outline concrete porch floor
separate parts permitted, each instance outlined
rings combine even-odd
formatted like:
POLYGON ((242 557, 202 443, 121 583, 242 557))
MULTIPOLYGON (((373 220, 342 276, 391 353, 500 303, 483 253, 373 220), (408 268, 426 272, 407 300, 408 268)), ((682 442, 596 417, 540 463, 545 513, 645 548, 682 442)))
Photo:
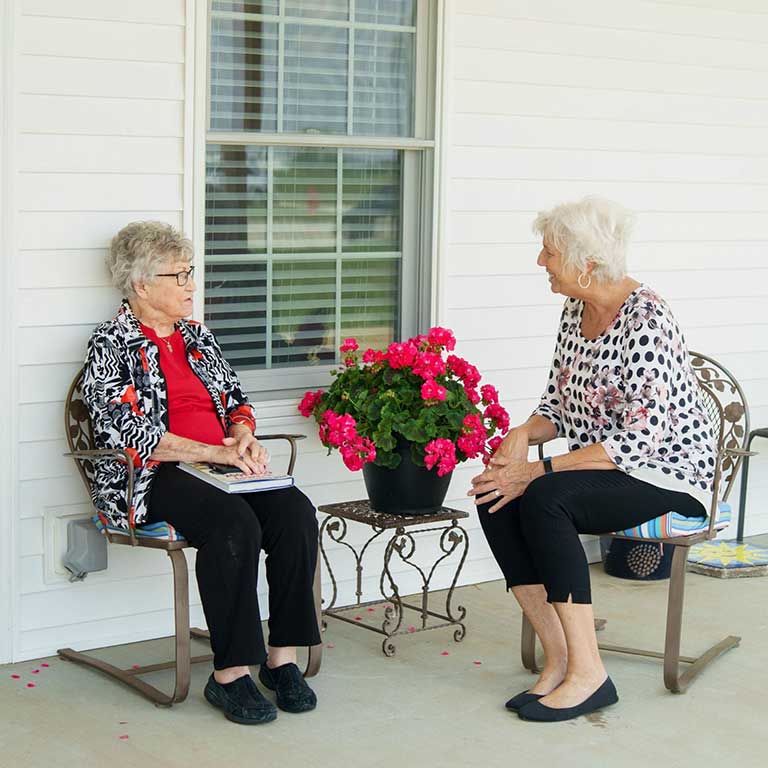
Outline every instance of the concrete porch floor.
MULTIPOLYGON (((281 712, 276 723, 251 728, 231 724, 201 697, 210 668, 196 664, 188 701, 169 709, 158 709, 133 692, 91 670, 53 658, 0 667, 0 766, 61 768, 232 766, 421 766, 593 766, 611 760, 612 766, 704 767, 727 764, 750 768, 768 764, 765 735, 759 730, 768 686, 768 578, 721 580, 688 573, 683 653, 697 654, 729 633, 742 636, 742 645, 714 662, 682 697, 664 690, 660 661, 606 653, 606 665, 622 697, 619 704, 587 719, 558 724, 527 724, 503 709, 504 700, 527 687, 533 678, 522 668, 519 656, 520 613, 501 581, 460 588, 455 603, 467 607, 467 637, 457 645, 447 629, 399 638, 395 658, 383 657, 380 636, 331 619, 328 626, 322 673, 311 681, 321 703, 315 712, 298 716, 281 712)), ((605 641, 658 649, 662 647, 667 583, 628 582, 611 578, 592 566, 595 612, 608 620, 605 641)), ((127 667, 163 660, 172 648, 166 639, 106 649, 103 656, 127 667)), ((146 676, 156 684, 170 686, 170 671, 146 676)))

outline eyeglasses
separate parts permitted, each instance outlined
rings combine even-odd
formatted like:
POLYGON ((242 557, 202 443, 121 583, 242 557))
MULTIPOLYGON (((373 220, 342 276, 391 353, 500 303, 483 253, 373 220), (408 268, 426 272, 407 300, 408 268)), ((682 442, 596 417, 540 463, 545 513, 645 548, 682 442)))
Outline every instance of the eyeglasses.
POLYGON ((175 277, 177 282, 177 285, 181 287, 186 285, 189 279, 193 277, 196 268, 193 266, 187 270, 176 273, 158 273, 154 276, 175 277))

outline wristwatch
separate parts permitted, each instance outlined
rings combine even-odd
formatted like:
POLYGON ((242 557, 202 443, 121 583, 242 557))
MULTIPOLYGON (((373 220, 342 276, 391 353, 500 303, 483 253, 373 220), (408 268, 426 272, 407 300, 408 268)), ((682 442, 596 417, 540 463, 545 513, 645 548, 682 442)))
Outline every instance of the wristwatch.
POLYGON ((551 457, 544 457, 542 460, 545 474, 549 474, 554 472, 551 457))

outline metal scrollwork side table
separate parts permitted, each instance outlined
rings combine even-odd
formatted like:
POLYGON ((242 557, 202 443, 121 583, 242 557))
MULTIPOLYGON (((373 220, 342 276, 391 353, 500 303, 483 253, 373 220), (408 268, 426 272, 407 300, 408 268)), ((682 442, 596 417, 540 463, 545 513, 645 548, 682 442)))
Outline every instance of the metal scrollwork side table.
POLYGON ((395 654, 396 648, 392 637, 447 627, 455 627, 454 640, 459 643, 464 637, 466 609, 462 606, 452 607, 453 594, 468 552, 469 541, 467 532, 459 525, 458 520, 469 517, 467 512, 444 507, 434 513, 420 516, 403 516, 377 512, 371 508, 369 499, 320 506, 318 510, 328 515, 319 528, 320 551, 332 582, 332 593, 328 606, 323 609, 323 616, 340 620, 383 635, 382 650, 389 658, 395 654), (325 549, 326 538, 352 551, 356 567, 356 603, 347 606, 335 607, 338 594, 336 579, 325 549), (386 544, 379 584, 381 599, 362 602, 363 559, 370 544, 389 531, 394 531, 386 544), (444 615, 429 608, 429 589, 432 578, 438 566, 457 551, 459 560, 446 598, 444 615), (422 583, 420 605, 414 605, 403 600, 391 569, 391 562, 394 555, 417 572, 422 583), (413 561, 416 550, 416 535, 440 531, 438 556, 429 569, 421 567, 413 561), (374 531, 359 551, 345 540, 348 528, 347 520, 369 525, 374 531), (344 612, 385 604, 384 621, 378 626, 343 615, 344 612), (411 610, 419 614, 418 627, 403 628, 404 610, 411 610))

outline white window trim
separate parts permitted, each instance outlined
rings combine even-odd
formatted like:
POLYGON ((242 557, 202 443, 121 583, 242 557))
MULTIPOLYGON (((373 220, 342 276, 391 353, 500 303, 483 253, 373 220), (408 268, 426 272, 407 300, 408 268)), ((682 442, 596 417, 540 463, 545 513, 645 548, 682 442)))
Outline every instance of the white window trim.
MULTIPOLYGON (((195 265, 200 276, 205 272, 205 160, 207 142, 243 143, 243 139, 266 146, 308 146, 401 149, 404 153, 403 188, 420 197, 420 206, 407 205, 403 199, 403 253, 414 253, 412 274, 402 277, 402 324, 405 329, 425 330, 433 319, 436 280, 433 268, 435 260, 434 236, 436 191, 434 187, 437 145, 435 141, 436 95, 439 89, 436 53, 441 50, 439 36, 442 26, 443 4, 435 0, 417 0, 416 49, 416 80, 414 98, 414 138, 386 138, 340 135, 331 137, 284 134, 247 134, 208 132, 209 20, 210 0, 199 2, 186 0, 187 24, 186 31, 184 165, 184 230, 191 233, 195 247, 195 265)), ((330 382, 329 371, 335 366, 310 366, 298 368, 238 371, 244 389, 261 400, 293 402, 302 390, 327 386, 330 382)), ((204 316, 205 290, 201 279, 194 300, 193 316, 201 320, 204 316)))

